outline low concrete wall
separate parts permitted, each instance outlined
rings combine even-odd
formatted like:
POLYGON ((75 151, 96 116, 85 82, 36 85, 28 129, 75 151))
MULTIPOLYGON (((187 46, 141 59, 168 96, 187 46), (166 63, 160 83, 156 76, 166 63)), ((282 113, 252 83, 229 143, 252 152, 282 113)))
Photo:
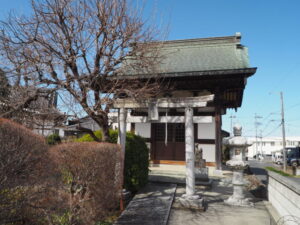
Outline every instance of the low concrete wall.
POLYGON ((269 174, 268 181, 268 197, 269 201, 276 210, 278 213, 279 217, 288 216, 290 215, 300 217, 300 181, 299 183, 287 177, 285 177, 271 171, 268 171, 268 176, 269 174))

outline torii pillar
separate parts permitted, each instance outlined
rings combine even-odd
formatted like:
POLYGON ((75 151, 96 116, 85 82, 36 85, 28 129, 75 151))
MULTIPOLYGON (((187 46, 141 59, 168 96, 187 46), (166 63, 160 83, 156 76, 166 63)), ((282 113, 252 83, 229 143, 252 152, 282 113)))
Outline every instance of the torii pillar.
POLYGON ((193 108, 189 107, 185 108, 185 148, 186 168, 186 192, 185 197, 189 198, 195 195, 195 178, 194 165, 195 161, 194 150, 195 147, 194 142, 194 135, 193 114, 193 108))

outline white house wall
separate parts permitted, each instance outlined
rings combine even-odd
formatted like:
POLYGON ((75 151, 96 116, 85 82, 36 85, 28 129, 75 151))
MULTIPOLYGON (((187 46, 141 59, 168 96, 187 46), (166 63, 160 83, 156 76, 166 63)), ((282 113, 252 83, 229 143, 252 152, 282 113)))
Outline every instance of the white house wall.
POLYGON ((200 144, 200 148, 202 148, 203 152, 203 157, 206 161, 207 162, 215 162, 215 145, 213 144, 200 144))
POLYGON ((198 123, 198 139, 215 139, 215 121, 214 116, 211 121, 211 123, 198 123))
MULTIPOLYGON (((117 130, 118 128, 118 123, 112 123, 112 129, 117 130)), ((126 126, 126 131, 131 131, 131 123, 127 123, 126 126)))
POLYGON ((135 134, 139 135, 145 138, 151 138, 151 123, 136 123, 135 126, 135 134))
MULTIPOLYGON (((249 147, 248 148, 248 157, 252 157, 257 154, 270 155, 272 154, 272 152, 280 151, 283 147, 282 141, 282 137, 275 137, 261 138, 263 139, 258 138, 257 141, 257 146, 256 143, 256 138, 254 137, 250 137, 249 140, 252 141, 253 145, 249 147)), ((300 137, 286 137, 286 147, 295 147, 300 145, 300 137)))

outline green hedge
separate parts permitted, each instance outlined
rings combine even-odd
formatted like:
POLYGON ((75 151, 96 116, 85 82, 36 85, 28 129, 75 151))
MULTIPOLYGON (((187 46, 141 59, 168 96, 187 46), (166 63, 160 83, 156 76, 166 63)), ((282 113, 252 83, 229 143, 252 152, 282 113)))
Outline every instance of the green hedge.
POLYGON ((61 139, 59 135, 57 134, 52 134, 46 137, 46 143, 49 145, 53 145, 61 143, 61 139))
MULTIPOLYGON (((132 192, 137 192, 141 188, 148 182, 149 164, 149 151, 146 144, 144 139, 140 136, 136 135, 131 132, 127 132, 126 135, 125 161, 124 176, 124 187, 132 192)), ((109 130, 109 138, 108 142, 113 143, 117 143, 118 135, 118 131, 114 130, 109 130)), ((90 135, 84 135, 83 137, 76 140, 77 141, 94 141, 90 135)), ((101 135, 101 131, 96 131, 96 133, 101 135)))
MULTIPOLYGON (((88 134, 86 134, 81 137, 76 139, 75 142, 89 142, 96 141, 88 134)), ((99 130, 94 132, 95 136, 101 140, 102 138, 102 132, 99 130)))

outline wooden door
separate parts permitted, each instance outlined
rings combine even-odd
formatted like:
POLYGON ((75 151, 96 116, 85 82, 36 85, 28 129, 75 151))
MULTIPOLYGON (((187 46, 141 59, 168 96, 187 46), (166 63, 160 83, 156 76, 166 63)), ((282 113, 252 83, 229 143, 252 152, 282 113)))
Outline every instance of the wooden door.
POLYGON ((167 126, 167 133, 168 139, 167 137, 167 142, 165 142, 166 130, 166 124, 162 123, 153 123, 152 126, 152 133, 154 141, 153 142, 152 147, 152 151, 154 151, 153 158, 154 156, 154 160, 168 160, 181 161, 185 161, 185 127, 183 123, 168 123, 167 126))

